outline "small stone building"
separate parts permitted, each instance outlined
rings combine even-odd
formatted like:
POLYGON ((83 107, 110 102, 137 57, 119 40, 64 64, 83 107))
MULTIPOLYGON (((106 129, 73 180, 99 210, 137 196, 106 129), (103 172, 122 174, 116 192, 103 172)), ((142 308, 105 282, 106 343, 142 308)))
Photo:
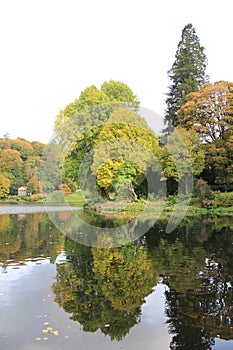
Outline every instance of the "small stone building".
POLYGON ((18 196, 26 196, 27 194, 27 187, 23 187, 23 186, 19 188, 18 189, 18 196))

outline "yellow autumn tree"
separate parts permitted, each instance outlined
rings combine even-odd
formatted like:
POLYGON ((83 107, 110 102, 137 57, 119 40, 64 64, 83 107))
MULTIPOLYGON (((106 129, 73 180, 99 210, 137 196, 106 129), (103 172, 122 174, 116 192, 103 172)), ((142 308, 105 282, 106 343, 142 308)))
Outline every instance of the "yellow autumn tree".
POLYGON ((93 173, 97 176, 97 184, 107 192, 116 190, 119 183, 126 183, 129 190, 136 197, 135 187, 139 186, 142 183, 148 169, 153 166, 154 157, 158 150, 158 139, 150 129, 144 119, 137 113, 127 108, 122 107, 112 113, 108 121, 102 129, 96 141, 96 145, 94 150, 94 154, 92 168, 93 173))
POLYGON ((5 198, 9 195, 10 189, 10 180, 7 178, 2 174, 0 174, 0 198, 5 198))

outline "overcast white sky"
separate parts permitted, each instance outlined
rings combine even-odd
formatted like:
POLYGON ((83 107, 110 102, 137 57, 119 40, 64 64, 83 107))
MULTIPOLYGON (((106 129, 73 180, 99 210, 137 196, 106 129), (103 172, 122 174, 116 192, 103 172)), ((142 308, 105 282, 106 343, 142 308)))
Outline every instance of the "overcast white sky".
POLYGON ((32 140, 48 142, 53 133, 53 123, 58 112, 75 99, 85 87, 95 84, 98 88, 105 80, 113 79, 121 81, 129 85, 141 100, 141 105, 163 115, 165 94, 169 83, 166 72, 171 68, 183 27, 188 23, 193 23, 209 61, 208 72, 212 81, 223 80, 233 81, 232 18, 232 0, 222 0, 217 2, 208 0, 189 1, 185 0, 165 0, 161 1, 151 0, 52 0, 0 0, 0 111, 1 115, 0 136, 9 131, 11 138, 19 136, 32 140))

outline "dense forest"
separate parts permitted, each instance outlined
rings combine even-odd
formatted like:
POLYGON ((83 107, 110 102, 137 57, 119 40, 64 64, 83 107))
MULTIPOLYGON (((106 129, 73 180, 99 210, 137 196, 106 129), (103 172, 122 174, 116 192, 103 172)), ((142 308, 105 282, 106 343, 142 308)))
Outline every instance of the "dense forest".
POLYGON ((27 187, 27 191, 31 194, 40 192, 38 173, 40 166, 45 145, 43 143, 36 141, 30 142, 20 137, 12 141, 7 134, 2 138, 0 140, 0 197, 8 197, 9 194, 14 195, 18 194, 18 188, 23 186, 27 187))
MULTIPOLYGON (((203 206, 209 205, 213 197, 213 191, 231 192, 232 188, 233 166, 233 83, 226 81, 210 82, 210 78, 206 75, 207 57, 193 26, 189 24, 183 28, 181 39, 178 44, 174 63, 168 73, 171 82, 166 95, 166 109, 164 117, 164 129, 161 136, 156 136, 140 115, 140 100, 128 85, 122 82, 112 80, 104 82, 99 89, 94 85, 86 88, 75 101, 68 104, 55 118, 54 129, 56 133, 59 147, 57 152, 63 153, 62 164, 62 181, 57 175, 57 168, 51 163, 42 165, 47 177, 42 185, 44 192, 61 189, 61 183, 72 191, 87 186, 92 193, 91 183, 97 187, 97 193, 107 200, 130 198, 135 201, 148 198, 148 178, 155 184, 150 190, 155 196, 159 195, 161 184, 166 181, 168 195, 176 195, 179 183, 184 183, 184 195, 187 190, 187 179, 191 173, 194 177, 194 195, 201 197, 203 206), (180 147, 180 138, 185 147, 180 147)), ((18 187, 26 186, 29 193, 37 193, 41 191, 39 184, 38 170, 43 162, 42 156, 45 145, 39 142, 30 142, 21 138, 12 140, 6 135, 0 141, 0 197, 6 197, 10 194, 17 194, 18 187)))

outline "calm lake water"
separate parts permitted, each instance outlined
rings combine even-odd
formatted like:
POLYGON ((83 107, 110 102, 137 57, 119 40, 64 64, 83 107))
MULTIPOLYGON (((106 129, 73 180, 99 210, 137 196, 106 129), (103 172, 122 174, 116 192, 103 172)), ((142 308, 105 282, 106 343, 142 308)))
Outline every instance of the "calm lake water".
MULTIPOLYGON (((106 249, 86 246, 72 240, 64 235, 55 227, 46 213, 20 210, 18 213, 0 214, 0 350, 75 350, 105 350, 126 349, 130 350, 205 349, 233 350, 233 219, 228 217, 194 217, 183 220, 177 229, 168 235, 164 230, 166 225, 165 221, 158 221, 148 233, 129 245, 106 249)), ((61 217, 67 216, 66 212, 61 211, 56 214, 61 217)), ((0 212, 5 213, 2 206, 0 212)))

